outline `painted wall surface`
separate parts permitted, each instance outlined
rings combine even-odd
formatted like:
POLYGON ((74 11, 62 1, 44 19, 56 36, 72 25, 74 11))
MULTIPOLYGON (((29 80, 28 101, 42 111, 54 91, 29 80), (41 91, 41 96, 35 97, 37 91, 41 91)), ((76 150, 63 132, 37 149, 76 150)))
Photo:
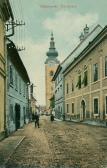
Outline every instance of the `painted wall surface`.
POLYGON ((54 92, 55 86, 54 82, 52 82, 52 79, 55 72, 58 66, 58 64, 54 64, 50 66, 50 64, 46 64, 45 67, 45 78, 46 92, 46 109, 49 109, 50 105, 50 99, 52 96, 54 92), (53 75, 51 75, 51 72, 53 72, 53 75))
POLYGON ((8 73, 7 84, 7 111, 6 115, 7 121, 6 127, 7 125, 7 131, 8 133, 12 132, 21 127, 23 127, 24 124, 29 122, 29 113, 28 96, 28 88, 27 81, 25 81, 22 77, 21 72, 21 68, 19 71, 12 62, 8 55, 8 61, 7 69, 8 73), (12 67, 13 77, 13 85, 10 81, 10 66, 12 67), (17 122, 17 118, 19 117, 19 125, 17 128, 17 122), (18 116, 16 115, 20 115, 18 116))
POLYGON ((79 45, 77 45, 77 46, 71 53, 61 64, 62 69, 59 73, 55 81, 55 83, 58 83, 55 86, 55 106, 57 118, 59 116, 61 117, 60 111, 63 115, 65 113, 64 106, 65 106, 63 98, 64 92, 64 84, 63 79, 64 81, 63 77, 63 73, 62 73, 66 68, 74 59, 74 58, 78 56, 82 51, 89 43, 91 41, 95 38, 98 33, 102 30, 101 25, 100 27, 99 25, 95 27, 82 42, 81 41, 79 45), (60 109, 62 108, 62 113, 60 109), (60 78, 61 76, 61 80, 59 80, 60 78))
POLYGON ((63 105, 63 79, 62 72, 61 70, 57 77, 55 81, 55 117, 59 119, 63 119, 63 112, 64 114, 63 105))
POLYGON ((90 119, 94 119, 103 120, 107 119, 107 109, 106 111, 107 106, 106 102, 107 90, 107 76, 105 76, 105 62, 107 54, 107 39, 104 39, 101 43, 94 48, 91 52, 84 57, 84 59, 80 60, 76 66, 66 74, 64 79, 65 91, 64 96, 65 94, 65 106, 66 118, 79 119, 79 120, 90 119), (89 72, 88 73, 88 82, 87 86, 84 86, 84 84, 82 84, 80 89, 77 87, 76 87, 78 80, 78 76, 81 75, 81 79, 83 80, 85 71, 89 72), (97 64, 98 64, 98 80, 94 82, 94 65, 97 64), (94 111, 94 99, 97 98, 98 100, 98 114, 95 114, 94 111), (72 91, 72 82, 74 85, 74 91, 72 91), (72 103, 74 103, 74 112, 72 109, 72 103), (85 105, 83 110, 83 106, 82 101, 85 105), (67 84, 68 86, 68 94, 67 91, 67 84), (69 106, 68 109, 67 111, 67 106, 69 106))

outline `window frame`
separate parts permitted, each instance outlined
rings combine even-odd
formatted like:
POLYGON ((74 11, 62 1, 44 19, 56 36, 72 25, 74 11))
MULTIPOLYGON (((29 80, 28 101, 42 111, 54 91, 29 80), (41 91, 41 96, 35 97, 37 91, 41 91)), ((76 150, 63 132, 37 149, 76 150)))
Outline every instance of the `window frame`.
POLYGON ((10 63, 9 68, 9 83, 12 85, 14 85, 13 74, 13 67, 10 63))
POLYGON ((18 91, 18 73, 16 71, 15 76, 15 90, 18 91))
POLYGON ((78 77, 78 82, 76 86, 79 88, 77 89, 81 89, 82 82, 81 79, 81 74, 79 74, 78 77))
POLYGON ((105 114, 107 117, 107 95, 105 95, 105 114))
POLYGON ((72 92, 74 92, 74 84, 72 80, 72 92))
POLYGON ((99 77, 98 64, 99 63, 95 63, 94 65, 93 63, 93 82, 94 82, 98 81, 99 77), (96 71, 95 73, 96 69, 95 71, 96 66, 97 64, 97 77, 96 75, 96 71))
POLYGON ((107 77, 107 56, 105 56, 105 77, 107 77))
POLYGON ((83 82, 84 87, 86 87, 88 84, 88 71, 86 69, 84 72, 83 82), (86 82, 85 84, 84 80, 86 80, 86 82))
POLYGON ((67 102, 66 107, 66 112, 68 115, 69 111, 69 104, 67 102))
POLYGON ((99 114, 99 97, 94 97, 93 100, 93 112, 94 116, 98 116, 99 114), (95 109, 94 102, 96 98, 98 101, 98 113, 95 113, 95 109))
POLYGON ((70 93, 69 92, 69 85, 70 84, 66 83, 66 94, 70 93))
POLYGON ((72 110, 72 114, 74 114, 75 113, 75 110, 74 110, 74 102, 72 102, 71 107, 72 109, 71 110, 72 110), (73 106, 72 106, 73 105, 73 106), (73 108, 72 107, 73 107, 73 108))

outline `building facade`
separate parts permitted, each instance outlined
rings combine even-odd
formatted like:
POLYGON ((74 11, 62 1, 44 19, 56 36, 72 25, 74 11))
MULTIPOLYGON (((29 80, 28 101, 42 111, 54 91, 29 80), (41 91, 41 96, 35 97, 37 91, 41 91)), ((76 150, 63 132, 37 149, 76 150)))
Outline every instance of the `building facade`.
POLYGON ((6 119, 6 124, 7 132, 8 134, 22 127, 23 127, 24 124, 29 122, 29 99, 28 86, 30 83, 30 81, 26 70, 22 61, 16 48, 14 44, 11 40, 7 39, 7 100, 6 119))
POLYGON ((80 121, 82 121, 86 119, 91 120, 105 121, 107 118, 107 26, 105 26, 105 27, 81 52, 63 72, 64 76, 64 101, 66 118, 72 119, 76 119, 80 121))
POLYGON ((48 57, 45 62, 45 79, 46 95, 46 107, 47 113, 50 109, 50 100, 52 97, 54 93, 54 89, 55 85, 54 87, 54 82, 52 82, 52 79, 55 72, 59 64, 59 62, 57 58, 58 57, 58 53, 55 48, 55 44, 53 34, 52 32, 51 37, 50 46, 49 50, 46 55, 48 56, 48 57))
POLYGON ((90 32, 89 33, 89 28, 87 26, 86 24, 86 26, 81 34, 79 38, 80 38, 80 42, 79 43, 76 47, 66 58, 58 67, 53 78, 53 79, 55 82, 55 114, 56 118, 63 119, 63 120, 65 119, 64 100, 64 81, 63 72, 70 64, 77 55, 81 53, 81 52, 89 43, 92 39, 96 37, 96 36, 102 29, 100 25, 98 25, 90 32))
POLYGON ((55 117, 59 119, 63 119, 64 112, 63 103, 63 94, 64 96, 63 91, 63 78, 62 69, 61 65, 59 65, 54 75, 53 80, 54 82, 55 80, 55 117))
POLYGON ((0 0, 0 139, 2 139, 5 135, 5 127, 6 129, 5 125, 6 115, 5 113, 6 109, 5 103, 6 105, 6 47, 5 38, 6 34, 5 25, 6 21, 7 21, 12 17, 13 17, 11 8, 8 0, 4 1, 5 0, 0 0))

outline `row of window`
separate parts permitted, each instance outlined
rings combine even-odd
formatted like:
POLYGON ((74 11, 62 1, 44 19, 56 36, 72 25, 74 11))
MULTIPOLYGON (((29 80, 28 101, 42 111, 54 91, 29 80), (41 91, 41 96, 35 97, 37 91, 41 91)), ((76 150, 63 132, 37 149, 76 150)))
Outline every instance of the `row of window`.
MULTIPOLYGON (((76 85, 76 88, 77 86, 79 90, 82 86, 82 83, 84 87, 88 85, 88 71, 85 71, 84 74, 83 80, 81 79, 81 75, 78 76, 78 81, 76 85)), ((69 91, 69 84, 67 82, 66 87, 66 92, 68 95, 69 91)), ((71 90, 72 88, 72 92, 73 92, 75 87, 74 88, 74 83, 72 82, 71 88, 72 86, 71 90)))
POLYGON ((9 81, 11 86, 15 88, 16 91, 19 91, 20 94, 23 94, 24 98, 26 96, 27 99, 28 97, 28 89, 26 85, 22 80, 20 76, 19 78, 17 72, 15 72, 12 65, 10 65, 9 68, 9 81))
POLYGON ((55 81, 55 86, 57 86, 62 79, 61 74, 59 74, 55 81))
MULTIPOLYGON (((94 114, 99 114, 99 103, 98 98, 94 98, 93 103, 93 110, 94 114)), ((105 114, 107 114, 107 95, 105 98, 105 114)), ((66 112, 69 113, 70 111, 69 104, 66 104, 66 112)), ((71 106, 72 114, 74 114, 74 103, 72 103, 72 108, 71 106)))
MULTIPOLYGON (((81 88, 83 84, 84 87, 88 85, 88 71, 86 70, 84 71, 83 80, 80 73, 78 76, 78 80, 76 86, 78 89, 82 89, 81 88)), ((99 72, 98 63, 94 64, 93 65, 93 82, 94 82, 98 81, 99 77, 99 72)), ((105 77, 107 77, 107 55, 105 58, 105 77)), ((68 95, 69 91, 69 85, 67 82, 66 87, 66 92, 68 95)), ((74 91, 74 84, 72 81, 72 91, 74 91)))
MULTIPOLYGON (((9 115, 10 119, 11 120, 15 122, 16 118, 15 120, 15 108, 12 103, 11 105, 10 103, 9 109, 10 107, 9 111, 10 111, 9 115)), ((24 117, 25 120, 25 114, 27 110, 27 108, 23 107, 23 116, 22 117, 24 117)), ((21 118, 21 119, 22 119, 23 118, 21 118)))
POLYGON ((61 88, 62 91, 62 85, 61 83, 60 87, 57 88, 55 92, 55 94, 59 92, 61 88))

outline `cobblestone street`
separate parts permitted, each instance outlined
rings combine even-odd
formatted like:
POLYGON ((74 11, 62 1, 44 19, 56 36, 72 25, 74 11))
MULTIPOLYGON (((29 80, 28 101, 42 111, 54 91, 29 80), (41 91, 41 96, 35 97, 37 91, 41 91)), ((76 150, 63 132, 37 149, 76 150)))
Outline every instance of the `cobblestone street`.
POLYGON ((49 117, 44 116, 40 118, 40 128, 34 128, 34 123, 31 123, 25 126, 25 128, 15 133, 14 136, 25 136, 24 140, 21 142, 20 146, 18 146, 6 164, 6 168, 107 168, 107 128, 85 125, 75 123, 67 122, 54 121, 53 123, 50 122, 49 117))

